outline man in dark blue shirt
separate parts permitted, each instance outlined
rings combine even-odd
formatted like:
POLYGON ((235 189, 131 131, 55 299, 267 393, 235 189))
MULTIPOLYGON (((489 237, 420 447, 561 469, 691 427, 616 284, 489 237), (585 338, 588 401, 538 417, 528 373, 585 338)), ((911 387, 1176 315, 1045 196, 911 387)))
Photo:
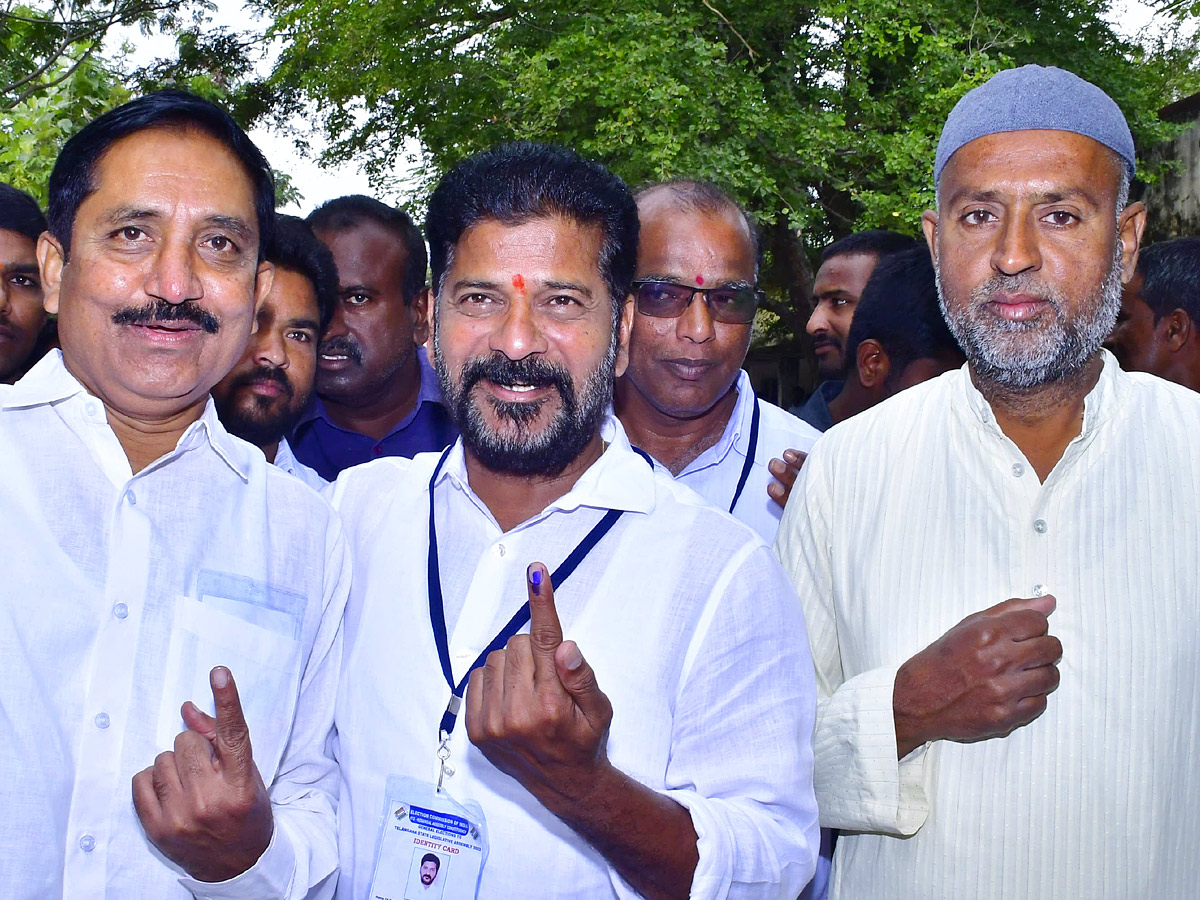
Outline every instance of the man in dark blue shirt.
POLYGON ((411 456, 424 451, 440 451, 457 437, 423 347, 428 334, 427 317, 429 291, 425 283, 427 253, 421 233, 407 214, 366 196, 354 195, 332 200, 315 210, 307 219, 316 235, 332 251, 338 270, 338 300, 332 320, 323 333, 317 358, 316 397, 297 425, 290 441, 295 457, 331 481, 345 468, 383 456, 411 456))

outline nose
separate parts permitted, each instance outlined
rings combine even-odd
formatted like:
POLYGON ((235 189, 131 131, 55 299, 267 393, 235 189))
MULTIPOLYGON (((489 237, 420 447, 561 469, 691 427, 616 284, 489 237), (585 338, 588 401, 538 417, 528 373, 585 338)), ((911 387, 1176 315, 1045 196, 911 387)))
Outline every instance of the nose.
POLYGON ((1032 214, 1026 215, 1016 214, 1005 218, 997 232, 997 243, 992 256, 992 267, 1002 274, 1015 275, 1027 270, 1039 268, 1041 263, 1036 224, 1032 220, 1032 214))
POLYGON ((700 344, 705 343, 715 338, 715 330, 709 309, 704 294, 697 291, 693 293, 688 305, 678 319, 676 328, 677 336, 681 339, 700 344))
POLYGON ((492 334, 489 343, 489 349, 506 354, 509 359, 518 360, 535 353, 544 352, 548 349, 548 342, 541 328, 529 298, 519 297, 510 300, 505 309, 498 317, 497 328, 492 334))
POLYGON ((203 285, 197 273, 192 247, 186 241, 167 238, 163 242, 159 251, 153 260, 151 269, 145 284, 145 290, 151 296, 175 305, 191 300, 197 300, 203 297, 203 285))
POLYGON ((8 277, 0 273, 0 317, 7 318, 11 312, 10 286, 8 282, 8 277))
POLYGON ((811 336, 816 336, 817 334, 829 331, 828 309, 825 303, 817 301, 805 327, 806 333, 811 336))
POLYGON ((333 315, 320 336, 320 341, 327 341, 335 337, 345 337, 349 333, 346 324, 343 302, 339 299, 334 305, 333 315))
POLYGON ((258 332, 250 339, 256 342, 254 350, 256 364, 277 368, 286 368, 288 363, 285 344, 285 338, 280 328, 272 327, 260 327, 258 332))

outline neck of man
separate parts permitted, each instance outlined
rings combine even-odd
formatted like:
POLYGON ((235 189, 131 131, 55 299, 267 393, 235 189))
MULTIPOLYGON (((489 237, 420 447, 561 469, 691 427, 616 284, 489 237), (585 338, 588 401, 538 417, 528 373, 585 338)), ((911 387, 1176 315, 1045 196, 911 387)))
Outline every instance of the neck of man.
POLYGON ((872 405, 873 397, 870 391, 862 386, 855 376, 850 376, 843 382, 843 386, 838 395, 828 402, 828 407, 833 424, 837 424, 863 411, 872 405))
POLYGON ((675 417, 661 410, 652 404, 627 376, 618 380, 614 396, 615 411, 633 444, 651 455, 676 477, 703 452, 717 443, 723 435, 736 406, 738 395, 736 380, 719 400, 705 412, 693 417, 675 417))
POLYGON ((325 396, 321 397, 330 420, 341 428, 379 440, 385 437, 414 410, 420 391, 422 374, 415 350, 380 389, 365 397, 353 397, 353 405, 325 396))
POLYGON ((268 463, 274 464, 278 451, 281 442, 277 440, 278 441, 263 445, 259 445, 268 463))
POLYGON ((1034 468, 1040 481, 1044 482, 1071 442, 1081 433, 1086 397, 1098 381, 1104 363, 1098 352, 1076 372, 1065 378, 1027 389, 1016 389, 982 379, 970 368, 972 381, 989 404, 1003 433, 1014 442, 1034 468))
POLYGON ((521 475, 493 470, 487 467, 467 448, 464 454, 470 487, 492 514, 503 532, 507 532, 541 512, 549 505, 570 491, 581 476, 599 459, 605 447, 598 432, 578 456, 560 472, 552 475, 521 475))
POLYGON ((207 401, 207 396, 181 411, 158 418, 135 418, 105 403, 105 408, 108 422, 126 454, 133 473, 137 474, 155 461, 174 450, 187 428, 201 417, 207 401))

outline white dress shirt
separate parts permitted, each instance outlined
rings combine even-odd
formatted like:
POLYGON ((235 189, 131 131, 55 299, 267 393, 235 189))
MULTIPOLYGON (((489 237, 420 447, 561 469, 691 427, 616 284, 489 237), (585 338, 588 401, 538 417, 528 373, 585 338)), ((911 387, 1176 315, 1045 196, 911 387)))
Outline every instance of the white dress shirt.
POLYGON ((841 835, 835 851, 832 894, 835 898, 1079 898, 1113 900, 1194 897, 1200 880, 1200 770, 1189 757, 1200 744, 1200 524, 1200 395, 1148 375, 1123 373, 1105 351, 1102 375, 1086 399, 1082 429, 1043 484, 1016 445, 1004 435, 965 368, 912 388, 828 431, 806 463, 782 523, 777 548, 804 602, 821 696, 815 742, 817 795, 823 824, 862 833, 841 835), (897 763, 891 693, 897 668, 968 615, 1010 598, 1054 594, 1050 631, 1062 641, 1061 684, 1040 717, 1006 737, 970 743, 934 741, 897 763))
POLYGON ((310 467, 298 461, 295 457, 286 438, 280 438, 274 461, 274 465, 291 475, 297 478, 317 491, 321 491, 330 484, 310 467))
MULTIPOLYGON (((606 749, 615 767, 688 808, 700 840, 692 897, 794 897, 813 872, 818 830, 810 779, 814 686, 803 622, 796 596, 769 548, 752 531, 653 468, 631 449, 619 423, 610 417, 602 432, 611 445, 566 495, 506 534, 468 485, 461 442, 453 445, 436 487, 436 520, 452 669, 456 682, 527 598, 525 567, 540 560, 553 572, 609 509, 627 510, 554 595, 566 638, 576 640, 615 709, 606 749)), ((451 694, 439 665, 430 623, 427 572, 429 482, 439 455, 425 453, 411 460, 388 458, 343 472, 331 493, 342 514, 355 563, 354 586, 347 610, 347 648, 336 718, 336 747, 343 778, 339 825, 342 872, 337 896, 357 900, 367 894, 388 775, 436 781, 439 720, 451 694)), ((479 897, 629 898, 636 895, 597 852, 484 757, 466 736, 465 702, 449 746, 456 773, 445 782, 452 796, 481 803, 490 833, 490 853, 483 874, 479 897)))
POLYGON ((349 587, 350 568, 338 519, 323 498, 265 462, 261 452, 223 430, 211 401, 171 452, 135 475, 101 404, 72 377, 55 350, 14 386, 0 386, 0 537, 5 569, 0 588, 0 767, 0 892, 7 900, 179 898, 298 898, 323 879, 328 894, 336 864, 336 771, 328 749, 341 648, 340 620, 349 587), (131 780, 184 730, 179 708, 186 699, 213 713, 209 669, 217 663, 229 667, 238 686, 259 771, 271 794, 276 825, 271 845, 252 869, 229 881, 207 886, 188 878, 150 846, 133 808, 131 780))
POLYGON ((751 429, 756 397, 748 374, 741 370, 736 385, 738 399, 721 438, 687 465, 677 478, 720 509, 728 511, 735 495, 738 483, 748 457, 752 457, 752 467, 732 514, 755 530, 769 543, 774 541, 783 510, 767 493, 767 487, 774 479, 767 466, 772 458, 781 458, 785 450, 792 448, 806 454, 821 434, 812 426, 778 407, 758 399, 760 420, 755 447, 750 447, 751 429))

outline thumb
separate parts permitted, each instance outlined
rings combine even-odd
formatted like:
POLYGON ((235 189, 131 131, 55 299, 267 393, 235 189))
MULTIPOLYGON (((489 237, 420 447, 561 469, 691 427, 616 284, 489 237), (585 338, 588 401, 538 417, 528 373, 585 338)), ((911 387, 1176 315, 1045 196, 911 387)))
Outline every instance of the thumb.
POLYGON ((555 656, 556 670, 561 683, 583 715, 597 732, 606 730, 611 719, 612 711, 610 702, 599 686, 594 671, 584 658, 575 641, 564 641, 557 649, 555 656))
POLYGON ((230 671, 225 666, 217 666, 210 671, 210 679, 216 710, 216 723, 215 748, 222 767, 234 776, 249 777, 253 770, 252 751, 248 726, 245 720, 236 685, 230 671))

